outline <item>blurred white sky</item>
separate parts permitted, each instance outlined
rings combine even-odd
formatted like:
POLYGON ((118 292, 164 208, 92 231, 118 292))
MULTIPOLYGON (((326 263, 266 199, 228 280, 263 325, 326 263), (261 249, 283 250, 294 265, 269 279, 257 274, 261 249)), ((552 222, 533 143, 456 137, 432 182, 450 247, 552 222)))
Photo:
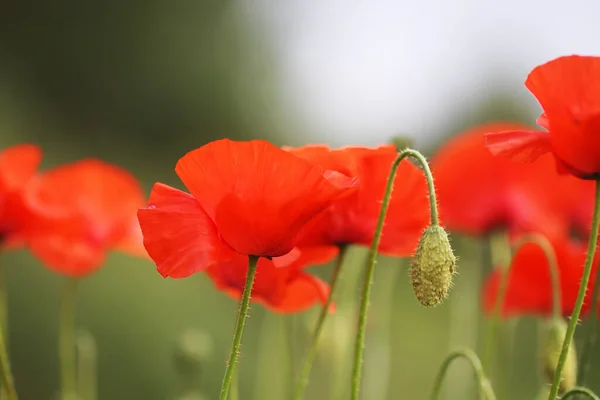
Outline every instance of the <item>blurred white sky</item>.
POLYGON ((386 0, 370 1, 329 0, 255 0, 245 3, 248 9, 264 27, 275 52, 287 106, 312 140, 324 141, 333 145, 354 144, 378 144, 399 131, 414 133, 420 145, 434 135, 453 112, 477 104, 494 85, 507 85, 537 113, 536 103, 523 86, 527 74, 535 66, 558 56, 570 54, 600 55, 600 0, 441 0, 419 1, 386 0))

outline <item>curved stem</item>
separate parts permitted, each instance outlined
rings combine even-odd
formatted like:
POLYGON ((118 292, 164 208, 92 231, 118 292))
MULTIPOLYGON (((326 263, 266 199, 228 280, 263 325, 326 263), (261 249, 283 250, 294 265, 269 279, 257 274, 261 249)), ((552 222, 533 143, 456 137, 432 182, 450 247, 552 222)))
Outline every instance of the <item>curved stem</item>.
POLYGON ((225 373, 222 384, 220 395, 220 400, 227 400, 228 394, 237 360, 246 320, 248 315, 251 294, 258 262, 258 257, 254 256, 249 256, 248 272, 247 273, 245 285, 240 302, 240 306, 235 328, 235 332, 231 349, 225 373))
POLYGON ((460 348, 450 353, 443 362, 436 377, 430 398, 432 400, 437 400, 440 396, 443 381, 449 368, 453 361, 459 358, 463 358, 467 360, 474 370, 475 376, 478 386, 479 399, 484 400, 495 400, 495 395, 491 386, 485 375, 481 362, 475 352, 468 348, 460 348))
POLYGON ((565 400, 573 396, 579 395, 583 395, 593 400, 600 400, 600 398, 591 390, 587 388, 583 387, 575 387, 566 392, 561 398, 561 400, 565 400))
POLYGON ((351 400, 358 400, 359 399, 366 330, 366 324, 367 314, 377 255, 382 232, 393 189, 394 179, 399 165, 402 160, 408 156, 414 157, 420 164, 426 176, 429 190, 429 194, 431 218, 431 225, 437 226, 439 223, 436 198, 435 193, 432 174, 428 164, 424 156, 416 150, 406 149, 400 152, 391 167, 386 186, 379 215, 370 249, 363 283, 356 340, 355 344, 351 390, 351 400))
POLYGON ((77 393, 76 384, 76 378, 75 323, 76 299, 76 294, 77 280, 73 278, 68 278, 64 286, 61 296, 61 300, 59 320, 59 357, 61 369, 61 398, 65 400, 71 399, 77 393))
POLYGON ((320 312, 311 340, 309 348, 303 364, 300 377, 296 386, 293 398, 295 400, 302 400, 308 382, 313 362, 316 357, 318 349, 318 343, 324 327, 324 323, 328 314, 328 311, 333 300, 334 292, 337 286, 338 280, 348 247, 346 246, 340 246, 340 251, 332 272, 330 283, 330 292, 326 302, 320 312))
MULTIPOLYGON (((555 252, 550 242, 545 236, 535 233, 528 233, 521 236, 515 244, 514 254, 516 254, 523 245, 531 243, 539 246, 546 256, 551 279, 552 301, 552 309, 553 317, 559 318, 561 314, 561 298, 559 270, 555 252)), ((504 304, 507 292, 510 273, 513 263, 509 263, 506 269, 503 270, 497 299, 495 303, 492 316, 494 327, 487 332, 485 343, 485 359, 489 359, 494 343, 496 329, 494 329, 500 317, 501 311, 504 304)))
MULTIPOLYGON (((508 274, 510 266, 511 251, 507 236, 504 231, 499 233, 492 233, 490 238, 491 258, 492 268, 500 266, 502 273, 502 278, 500 292, 503 292, 502 286, 505 286, 505 282, 508 278, 508 274)), ((484 336, 484 345, 482 361, 485 368, 490 368, 492 361, 492 355, 495 342, 496 333, 499 324, 501 304, 505 301, 499 297, 494 305, 491 318, 487 326, 484 336)))
MULTIPOLYGON (((598 238, 598 230, 600 223, 600 182, 596 180, 596 185, 594 207, 591 232, 583 273, 576 302, 569 321, 565 337, 557 365, 549 396, 549 400, 555 400, 558 394, 562 373, 573 337, 578 322, 585 297, 594 259, 598 238)), ((593 305, 592 311, 595 312, 596 305, 593 305)))

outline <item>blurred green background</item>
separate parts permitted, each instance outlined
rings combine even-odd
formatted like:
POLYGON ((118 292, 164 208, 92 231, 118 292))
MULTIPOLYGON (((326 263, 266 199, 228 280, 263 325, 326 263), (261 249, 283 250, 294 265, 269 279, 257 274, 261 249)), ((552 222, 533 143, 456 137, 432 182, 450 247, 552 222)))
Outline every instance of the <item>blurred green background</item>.
MULTIPOLYGON (((278 144, 301 144, 307 141, 299 134, 286 110, 279 109, 273 55, 264 34, 228 1, 118 1, 86 2, 59 0, 51 2, 6 1, 0 5, 0 146, 28 141, 40 144, 45 150, 44 167, 91 156, 119 164, 138 176, 147 191, 156 180, 182 187, 173 171, 176 160, 186 152, 216 138, 266 138, 278 144)), ((200 387, 206 399, 216 399, 232 334, 236 304, 220 292, 202 274, 183 280, 163 280, 151 263, 113 253, 105 268, 84 281, 79 288, 77 324, 93 334, 98 348, 99 400, 182 400, 182 386, 175 369, 174 357, 181 335, 190 328, 206 331, 213 343, 201 366, 200 387)), ((479 308, 479 283, 490 266, 487 242, 455 236, 454 241, 459 257, 459 273, 450 300, 438 309, 423 309, 413 297, 404 260, 383 258, 378 265, 368 338, 363 399, 425 399, 444 356, 455 345, 481 346, 482 319, 479 308)), ((50 400, 58 390, 57 335, 58 294, 64 282, 25 253, 3 254, 0 261, 6 270, 9 292, 10 344, 17 387, 22 400, 50 400)), ((303 354, 317 310, 294 316, 269 315, 261 306, 253 306, 244 340, 240 371, 242 400, 285 399, 286 387, 303 354)), ((338 313, 331 317, 306 399, 346 399, 360 274, 366 255, 365 249, 354 248, 343 276, 338 313)), ((501 334, 500 353, 493 376, 500 399, 533 399, 542 385, 536 354, 538 332, 534 318, 507 323, 502 332, 517 329, 512 342, 501 334)), ((475 109, 458 110, 438 135, 439 141, 473 124, 496 119, 531 120, 532 115, 509 94, 497 91, 475 109)), ((470 369, 458 361, 446 382, 446 399, 475 398, 470 369)), ((331 266, 314 268, 315 273, 327 279, 331 266)), ((431 154, 434 148, 420 149, 431 154)))

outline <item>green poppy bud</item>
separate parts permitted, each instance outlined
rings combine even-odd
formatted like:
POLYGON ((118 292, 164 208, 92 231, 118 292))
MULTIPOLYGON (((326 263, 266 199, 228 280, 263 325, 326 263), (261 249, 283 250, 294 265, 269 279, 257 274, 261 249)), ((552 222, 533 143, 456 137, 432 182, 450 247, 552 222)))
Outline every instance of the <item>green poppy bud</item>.
MULTIPOLYGON (((563 319, 557 318, 553 318, 549 323, 546 337, 542 344, 541 354, 544 373, 550 384, 554 380, 555 372, 567 329, 567 324, 563 319)), ((564 392, 576 386, 577 368, 577 356, 574 342, 572 342, 569 349, 563 370, 560 385, 560 393, 564 392)))
POLYGON ((446 231, 441 227, 437 225, 432 225, 426 229, 421 238, 416 251, 411 260, 410 274, 415 295, 420 303, 425 306, 436 306, 446 299, 452 284, 452 279, 455 272, 456 259, 453 253, 446 231))

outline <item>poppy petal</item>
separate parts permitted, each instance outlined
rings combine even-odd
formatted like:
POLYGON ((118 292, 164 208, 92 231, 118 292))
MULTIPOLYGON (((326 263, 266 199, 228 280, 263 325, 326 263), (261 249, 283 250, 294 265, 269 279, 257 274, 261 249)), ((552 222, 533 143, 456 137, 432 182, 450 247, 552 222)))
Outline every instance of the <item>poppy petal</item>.
POLYGON ((121 240, 138 208, 143 207, 145 200, 140 186, 136 179, 127 171, 114 165, 95 159, 85 159, 57 167, 40 174, 28 187, 26 194, 27 205, 39 218, 38 225, 52 230, 62 229, 64 234, 86 236, 91 240, 108 243, 112 245, 121 240))
MULTIPOLYGON (((287 284, 286 289, 283 296, 274 303, 264 304, 271 310, 283 313, 291 313, 304 311, 318 303, 325 304, 329 295, 329 284, 316 277, 304 273, 300 274, 287 284)), ((334 310, 334 308, 329 310, 334 310)))
POLYGON ((118 251, 134 256, 144 258, 150 258, 143 244, 143 237, 139 221, 136 215, 127 226, 125 229, 125 233, 122 239, 116 244, 115 249, 118 251))
POLYGON ((95 245, 85 241, 77 240, 60 235, 55 235, 49 234, 42 236, 36 236, 28 240, 28 247, 31 252, 44 263, 45 266, 56 272, 67 276, 79 278, 83 277, 95 271, 104 263, 108 249, 95 245))
POLYGON ((221 241, 214 224, 193 196, 164 184, 158 183, 153 186, 149 201, 149 206, 138 211, 139 222, 144 238, 144 245, 149 255, 157 265, 159 273, 165 277, 182 278, 203 270, 211 265, 228 260, 236 256, 234 251, 221 241))
POLYGON ((485 141, 487 147, 493 155, 499 155, 507 157, 519 162, 532 162, 538 159, 542 155, 551 151, 550 134, 544 131, 525 130, 521 131, 512 131, 492 132, 485 134, 485 141))
MULTIPOLYGON (((523 315, 550 315, 552 311, 552 294, 551 277, 546 256, 543 251, 537 244, 527 243, 521 247, 513 257, 504 304, 502 308, 502 315, 506 316, 523 315)), ((563 315, 569 315, 573 310, 578 293, 586 253, 585 244, 573 243, 560 239, 553 239, 553 245, 558 263, 561 298, 561 310, 563 315)), ((485 281, 482 294, 484 313, 489 314, 493 310, 498 294, 501 278, 501 269, 495 269, 485 281)), ((589 298, 586 298, 582 316, 589 312, 589 298)), ((592 273, 596 271, 597 266, 595 262, 592 273)), ((590 289, 594 282, 590 282, 590 289)))
POLYGON ((220 235, 233 249, 242 254, 270 257, 277 257, 289 253, 296 244, 299 234, 306 224, 340 197, 357 187, 356 179, 337 175, 328 177, 333 180, 326 179, 321 168, 265 141, 235 142, 224 139, 208 144, 185 155, 177 163, 176 172, 216 225, 220 235))
POLYGON ((30 144, 22 144, 7 148, 0 153, 0 194, 3 192, 25 186, 27 180, 34 175, 41 161, 42 155, 41 149, 37 146, 30 144))

